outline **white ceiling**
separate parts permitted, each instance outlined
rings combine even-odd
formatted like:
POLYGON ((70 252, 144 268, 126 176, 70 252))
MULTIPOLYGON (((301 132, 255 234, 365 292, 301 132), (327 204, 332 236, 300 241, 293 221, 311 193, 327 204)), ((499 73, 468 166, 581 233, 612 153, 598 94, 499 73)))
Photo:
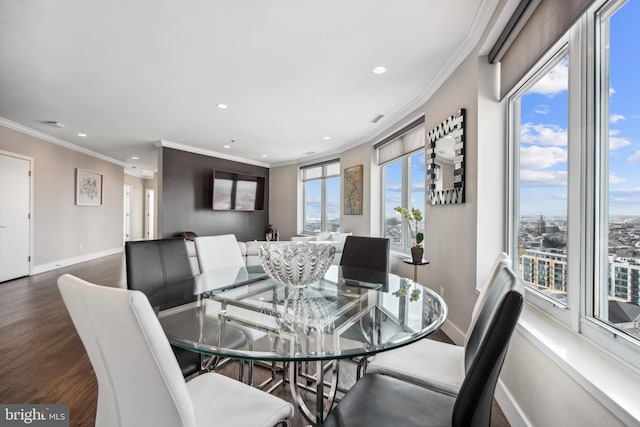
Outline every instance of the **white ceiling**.
POLYGON ((156 169, 156 142, 269 166, 304 161, 381 137, 411 117, 477 43, 499 0, 326 0, 322 1, 302 0, 123 0, 101 1, 71 0, 0 0, 0 119, 52 136, 52 140, 78 145, 138 171, 156 169), (373 67, 386 66, 386 74, 373 74, 373 67), (44 122, 58 121, 66 127, 55 128, 44 122), (376 124, 370 123, 379 113, 385 117, 376 124), (228 104, 226 111, 215 107, 220 103, 228 104))

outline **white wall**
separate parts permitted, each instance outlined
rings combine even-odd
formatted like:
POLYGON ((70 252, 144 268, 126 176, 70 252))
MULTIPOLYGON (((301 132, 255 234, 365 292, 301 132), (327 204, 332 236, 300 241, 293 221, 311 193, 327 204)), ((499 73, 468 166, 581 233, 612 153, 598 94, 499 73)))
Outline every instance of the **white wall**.
POLYGON ((281 240, 288 240, 293 236, 298 235, 297 224, 298 218, 299 188, 299 181, 298 168, 295 164, 286 166, 271 168, 269 171, 269 223, 278 228, 281 240))
POLYGON ((32 274, 38 273, 122 250, 123 186, 123 167, 46 141, 26 133, 0 125, 0 149, 34 158, 34 192, 33 223, 32 274), (103 206, 97 207, 75 205, 75 171, 76 167, 103 174, 103 206))

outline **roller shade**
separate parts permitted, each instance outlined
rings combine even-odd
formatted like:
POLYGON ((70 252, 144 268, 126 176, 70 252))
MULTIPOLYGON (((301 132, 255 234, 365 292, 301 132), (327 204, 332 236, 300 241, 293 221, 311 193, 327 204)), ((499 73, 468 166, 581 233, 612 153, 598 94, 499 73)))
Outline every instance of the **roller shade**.
POLYGON ((500 98, 503 99, 522 79, 525 75, 541 58, 573 25, 595 0, 523 0, 520 4, 489 55, 490 62, 501 62, 500 91, 500 98))

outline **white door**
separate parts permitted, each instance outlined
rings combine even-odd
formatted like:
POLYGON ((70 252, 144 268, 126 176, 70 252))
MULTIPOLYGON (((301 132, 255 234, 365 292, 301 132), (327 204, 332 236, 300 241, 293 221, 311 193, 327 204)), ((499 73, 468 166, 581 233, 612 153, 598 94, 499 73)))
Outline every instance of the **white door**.
POLYGON ((29 275, 30 253, 30 192, 31 188, 30 179, 30 161, 9 155, 0 154, 0 282, 29 275))
POLYGON ((123 234, 123 242, 130 241, 131 227, 130 209, 131 205, 131 192, 132 188, 131 185, 124 185, 123 198, 123 234))
POLYGON ((146 189, 145 192, 145 239, 150 240, 154 239, 155 233, 154 234, 155 226, 155 211, 154 190, 150 189, 146 189))

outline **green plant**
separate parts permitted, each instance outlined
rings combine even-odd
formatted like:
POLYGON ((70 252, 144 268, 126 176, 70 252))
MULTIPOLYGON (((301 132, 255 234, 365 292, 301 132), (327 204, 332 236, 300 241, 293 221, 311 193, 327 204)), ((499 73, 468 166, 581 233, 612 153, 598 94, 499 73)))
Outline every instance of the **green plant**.
POLYGON ((399 213, 407 220, 413 243, 413 247, 420 247, 424 239, 424 234, 418 231, 418 227, 423 218, 420 209, 414 208, 408 209, 400 206, 396 206, 395 211, 399 213))

